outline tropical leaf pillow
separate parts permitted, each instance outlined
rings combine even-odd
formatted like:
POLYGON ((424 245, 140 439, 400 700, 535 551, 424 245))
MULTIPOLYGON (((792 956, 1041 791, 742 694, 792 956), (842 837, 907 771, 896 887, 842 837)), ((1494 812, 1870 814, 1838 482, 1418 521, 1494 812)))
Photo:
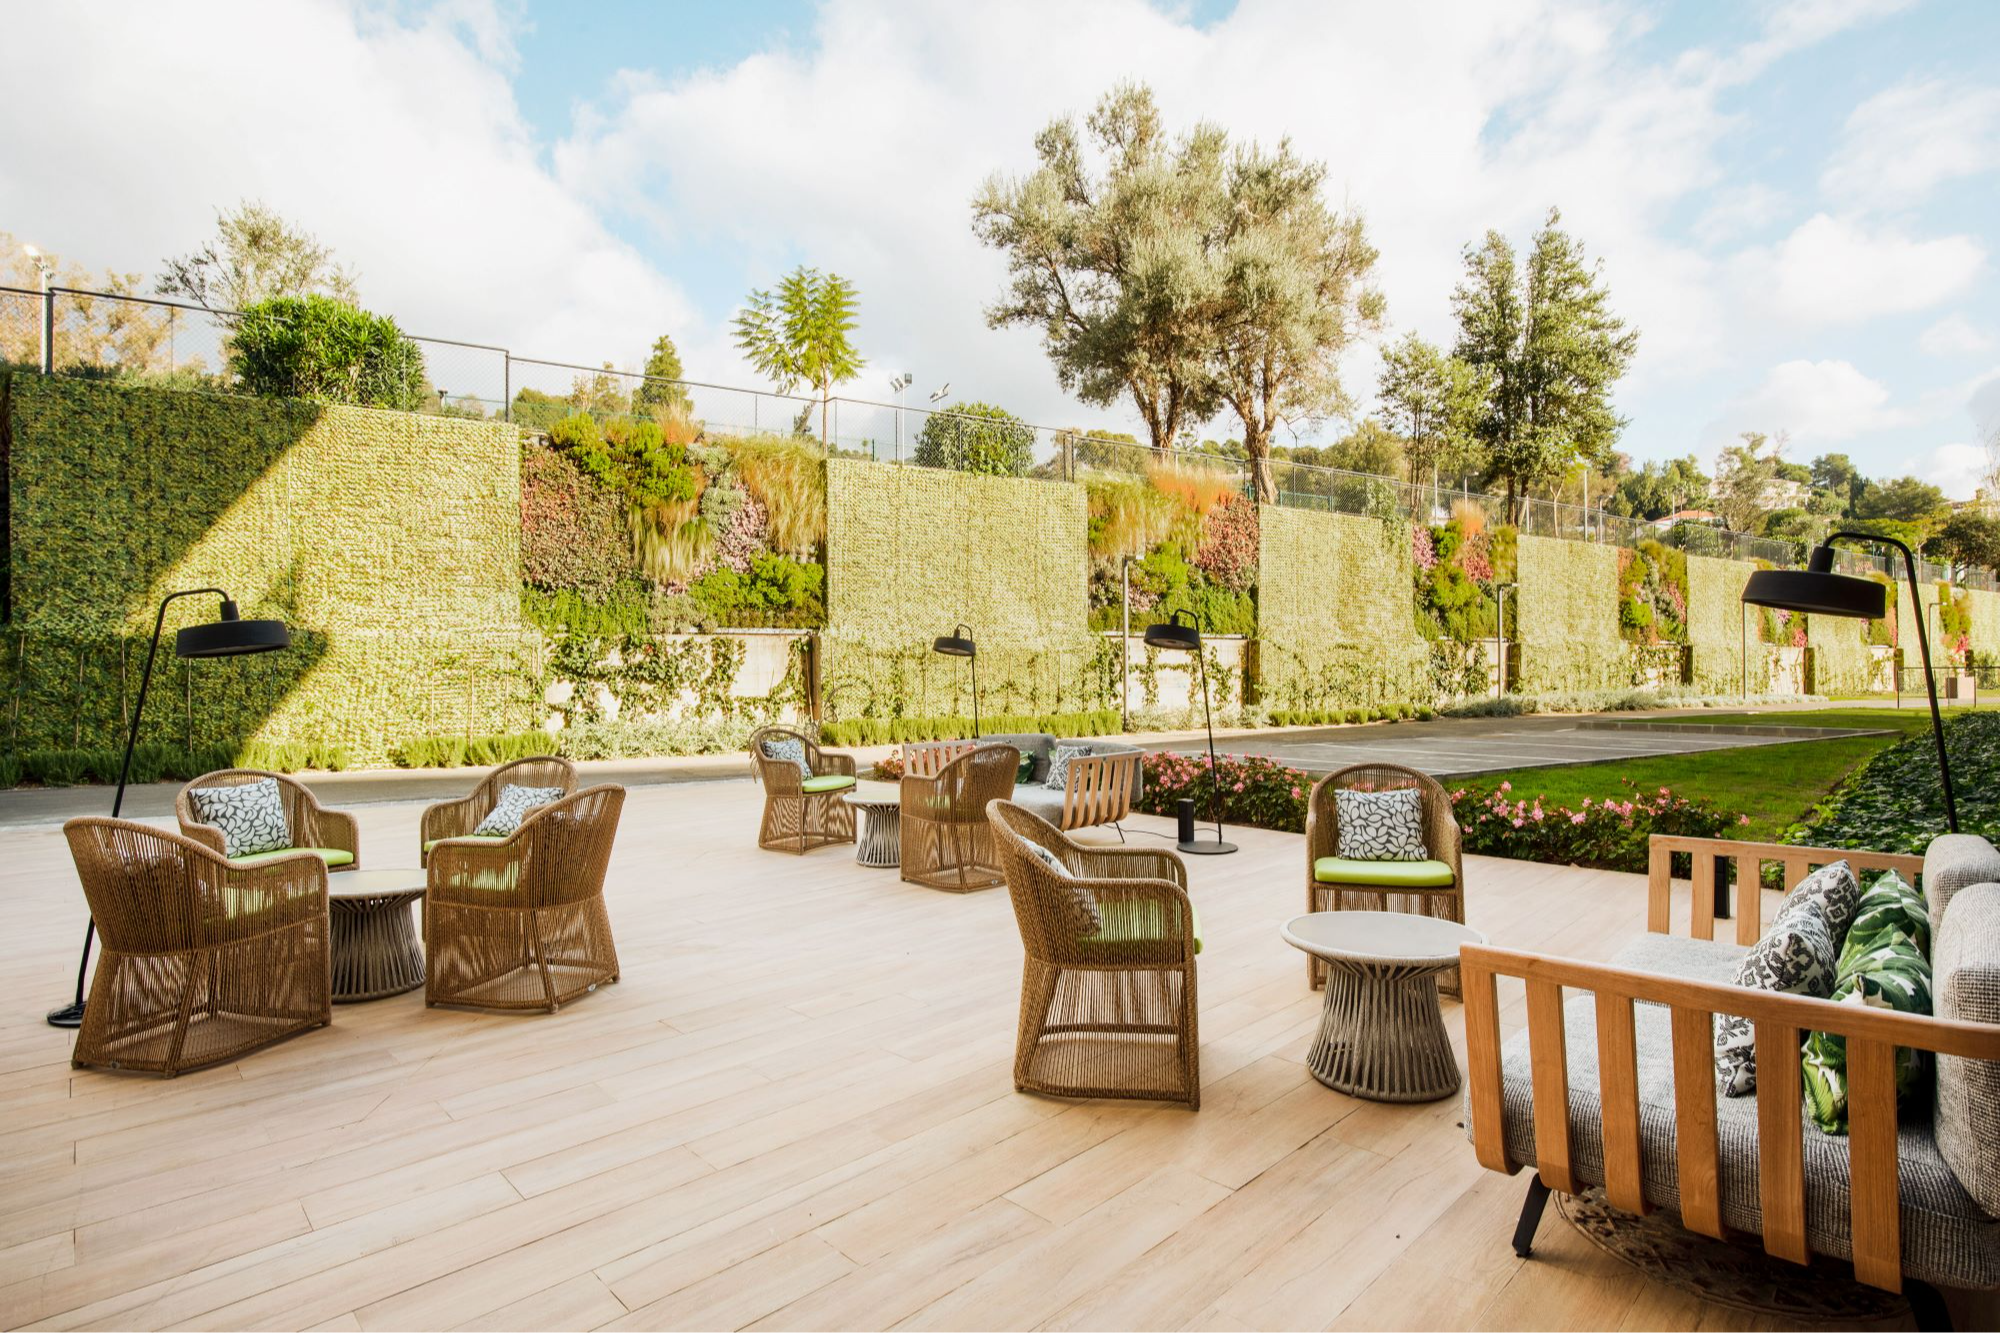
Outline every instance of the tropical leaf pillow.
MULTIPOLYGON (((1768 991, 1828 998, 1836 986, 1836 954, 1826 919, 1809 900, 1783 910, 1766 933, 1739 964, 1734 980, 1737 985, 1768 991)), ((1714 1033, 1715 1063, 1721 1088, 1728 1097, 1746 1096, 1756 1091, 1757 1075, 1753 1025, 1749 1019, 1736 1014, 1717 1014, 1714 1033)))
MULTIPOLYGON (((1838 1002, 1926 1015, 1932 1013, 1932 974, 1929 962, 1910 936, 1894 929, 1844 965, 1838 987, 1831 998, 1838 1002)), ((1802 1065, 1807 1110, 1814 1124, 1826 1134, 1847 1133, 1847 1090, 1845 1037, 1818 1031, 1809 1034, 1804 1046, 1802 1065)), ((1896 1055, 1896 1085, 1899 1103, 1916 1087, 1925 1070, 1926 1053, 1912 1048, 1898 1048, 1896 1055)))
POLYGON ((1839 968, 1843 975, 1851 970, 1851 960, 1871 950, 1891 934, 1902 933, 1924 958, 1929 955, 1930 929, 1928 908, 1923 896, 1891 870, 1883 874, 1859 899, 1858 906, 1842 948, 1839 968))
POLYGON ((1420 793, 1412 787, 1383 791, 1339 790, 1335 792, 1338 839, 1337 854, 1341 859, 1379 861, 1417 861, 1431 858, 1423 837, 1420 793))

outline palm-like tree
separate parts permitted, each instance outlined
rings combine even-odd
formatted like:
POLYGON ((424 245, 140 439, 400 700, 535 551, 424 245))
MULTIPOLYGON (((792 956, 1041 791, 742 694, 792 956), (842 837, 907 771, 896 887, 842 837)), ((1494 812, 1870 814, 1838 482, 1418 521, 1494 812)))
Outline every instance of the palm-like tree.
POLYGON ((841 276, 802 266, 783 278, 775 291, 753 290, 735 322, 736 344, 757 371, 770 378, 781 394, 803 384, 811 385, 820 400, 822 445, 828 438, 827 406, 833 386, 855 376, 866 364, 850 342, 856 324, 857 288, 841 276))

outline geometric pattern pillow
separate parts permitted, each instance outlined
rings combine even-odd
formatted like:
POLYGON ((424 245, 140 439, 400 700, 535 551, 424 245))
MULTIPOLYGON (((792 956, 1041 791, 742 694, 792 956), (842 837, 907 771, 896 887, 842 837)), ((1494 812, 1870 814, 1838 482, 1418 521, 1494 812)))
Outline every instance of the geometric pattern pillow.
POLYGON ((761 747, 764 757, 774 761, 790 761, 796 765, 802 777, 809 777, 813 775, 803 742, 794 737, 781 740, 761 742, 761 747))
POLYGON ((1385 791, 1339 790, 1335 792, 1338 839, 1337 855, 1342 859, 1376 861, 1414 861, 1430 859, 1423 839, 1420 792, 1412 787, 1385 791))
POLYGON ((1859 899, 1857 909, 1841 951, 1840 969, 1843 974, 1849 970, 1850 959, 1867 952, 1890 935, 1901 932, 1923 956, 1928 957, 1931 937, 1928 905, 1922 896, 1892 871, 1882 874, 1859 899))
POLYGON ((287 849, 292 845, 277 779, 267 778, 240 785, 196 789, 192 794, 199 822, 218 827, 223 833, 225 857, 234 858, 287 849))
POLYGON ((1780 907, 1780 913, 1810 904, 1817 909, 1825 920, 1837 951, 1844 943, 1856 916, 1861 896, 1860 886, 1852 870, 1843 859, 1822 867, 1805 878, 1786 897, 1780 907))
MULTIPOLYGON (((1933 1011, 1931 966, 1908 935, 1893 930, 1856 956, 1844 971, 1832 998, 1837 1002, 1929 1015, 1933 1011)), ((1844 1134, 1847 1129, 1847 1093, 1845 1037, 1817 1031, 1807 1034, 1802 1061, 1806 1106, 1813 1123, 1825 1134, 1844 1134)), ((1926 1069, 1926 1053, 1910 1048, 1898 1048, 1895 1057, 1895 1083, 1899 1102, 1908 1097, 1926 1069)))
POLYGON ((1054 746, 1044 783, 1045 789, 1066 790, 1069 766, 1074 759, 1090 757, 1093 753, 1093 747, 1089 745, 1059 745, 1054 746))
MULTIPOLYGON (((1825 998, 1832 996, 1836 983, 1835 949, 1825 919, 1813 910, 1784 911, 1761 940, 1741 960, 1734 979, 1735 984, 1761 990, 1825 998)), ((1715 1061, 1720 1085, 1726 1096, 1739 1097, 1755 1092, 1757 1075, 1753 1025, 1747 1018, 1732 1014, 1717 1014, 1714 1033, 1715 1061)))
POLYGON ((475 829, 473 836, 506 838, 516 832, 527 815, 534 808, 549 804, 562 798, 564 794, 562 787, 534 787, 504 783, 493 808, 475 829))

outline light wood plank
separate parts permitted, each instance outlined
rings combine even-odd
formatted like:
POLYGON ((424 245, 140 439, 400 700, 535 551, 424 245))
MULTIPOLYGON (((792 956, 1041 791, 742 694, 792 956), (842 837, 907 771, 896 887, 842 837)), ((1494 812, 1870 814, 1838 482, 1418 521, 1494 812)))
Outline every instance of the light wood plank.
POLYGON ((1723 1237, 1720 1203, 1718 1137, 1715 1096, 1713 1015, 1709 1012, 1676 1006, 1671 1011, 1676 1127, 1677 1175, 1683 1225, 1691 1230, 1719 1239, 1723 1237))
POLYGON ((1540 981, 1528 983, 1527 992, 1536 1151, 1541 1174, 1550 1187, 1570 1194, 1577 1190, 1571 1169, 1567 1058, 1562 989, 1556 985, 1540 981))
POLYGON ((1646 1213, 1650 1207, 1644 1196, 1643 1185, 1633 1001, 1628 996, 1601 990, 1595 997, 1601 1104, 1607 1195, 1615 1206, 1632 1213, 1646 1213))
POLYGON ((1850 1040, 1847 1045, 1853 1260, 1857 1279, 1893 1291, 1901 1290, 1901 1268, 1895 1048, 1878 1041, 1850 1040))
POLYGON ((1808 1261, 1802 1164, 1802 1098, 1799 1067, 1801 1035, 1799 1027, 1783 1023, 1762 1021, 1754 1023, 1758 1077, 1759 1192, 1764 1248, 1768 1253, 1802 1264, 1808 1261))

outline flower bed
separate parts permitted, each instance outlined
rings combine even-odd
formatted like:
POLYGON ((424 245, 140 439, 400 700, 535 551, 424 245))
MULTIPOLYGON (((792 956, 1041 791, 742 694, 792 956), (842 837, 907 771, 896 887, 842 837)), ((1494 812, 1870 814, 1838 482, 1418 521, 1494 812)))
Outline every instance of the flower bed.
MULTIPOLYGON (((1315 778, 1266 758, 1223 755, 1217 758, 1216 772, 1222 788, 1223 822, 1294 832, 1303 832, 1307 797, 1315 778)), ((1144 789, 1134 808, 1144 813, 1172 816, 1178 799, 1193 798, 1198 819, 1214 819, 1214 792, 1208 774, 1208 757, 1151 752, 1143 757, 1144 789)))

